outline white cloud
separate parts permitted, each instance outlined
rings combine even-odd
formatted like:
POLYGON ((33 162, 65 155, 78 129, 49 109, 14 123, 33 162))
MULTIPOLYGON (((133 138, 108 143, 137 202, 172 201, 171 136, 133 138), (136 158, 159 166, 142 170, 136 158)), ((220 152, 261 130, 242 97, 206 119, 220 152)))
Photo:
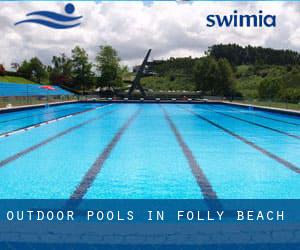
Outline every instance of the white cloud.
POLYGON ((152 2, 147 4, 140 2, 82 2, 76 3, 76 15, 84 15, 81 27, 67 30, 55 30, 32 24, 14 26, 15 22, 24 19, 27 13, 37 10, 49 10, 63 13, 65 3, 39 2, 0 2, 0 31, 2 35, 0 42, 0 63, 4 63, 7 68, 11 62, 19 62, 34 56, 40 57, 44 63, 50 63, 52 55, 63 53, 70 55, 71 50, 75 45, 79 45, 87 50, 91 58, 94 59, 98 45, 109 44, 116 48, 124 62, 132 65, 140 62, 148 48, 153 48, 152 58, 157 59, 166 58, 172 56, 199 56, 203 55, 208 46, 218 43, 238 43, 244 45, 250 44, 252 45, 300 50, 299 19, 299 3, 293 3, 268 2, 264 3, 196 2, 181 5, 174 2, 152 2), (206 28, 206 15, 211 14, 232 14, 233 10, 237 10, 241 13, 257 13, 260 9, 266 14, 277 14, 277 28, 206 28))

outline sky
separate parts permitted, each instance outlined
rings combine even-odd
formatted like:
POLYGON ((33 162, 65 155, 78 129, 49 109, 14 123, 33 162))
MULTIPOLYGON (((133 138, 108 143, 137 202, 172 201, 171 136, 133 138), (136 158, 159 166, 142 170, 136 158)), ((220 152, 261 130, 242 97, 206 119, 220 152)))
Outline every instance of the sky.
POLYGON ((50 64, 52 56, 62 53, 71 55, 71 49, 78 45, 85 48, 93 62, 100 45, 111 45, 118 51, 123 64, 132 66, 140 63, 149 47, 153 50, 151 59, 165 59, 171 57, 182 57, 186 56, 197 57, 203 56, 208 47, 214 44, 237 43, 241 45, 248 45, 268 47, 279 49, 289 49, 300 51, 300 2, 258 2, 194 2, 190 3, 166 2, 74 2, 75 8, 74 16, 83 15, 80 27, 64 30, 57 30, 48 28, 35 24, 25 24, 14 26, 15 22, 26 19, 26 14, 33 11, 48 10, 64 14, 64 8, 67 2, 0 2, 0 31, 1 35, 0 44, 0 64, 3 63, 9 69, 12 62, 21 62, 25 59, 29 59, 35 56, 39 57, 44 64, 50 64), (278 25, 274 28, 233 28, 206 27, 206 16, 210 14, 231 15, 235 9, 242 14, 257 14, 260 9, 265 14, 276 15, 278 25))

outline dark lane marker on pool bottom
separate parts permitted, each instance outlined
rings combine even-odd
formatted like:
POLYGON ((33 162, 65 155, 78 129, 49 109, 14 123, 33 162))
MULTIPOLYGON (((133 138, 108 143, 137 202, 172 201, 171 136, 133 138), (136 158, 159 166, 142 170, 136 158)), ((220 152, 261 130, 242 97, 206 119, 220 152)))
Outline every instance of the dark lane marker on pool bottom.
MULTIPOLYGON (((266 119, 275 121, 287 124, 298 126, 300 126, 300 124, 291 122, 284 121, 279 119, 269 117, 262 115, 246 112, 242 112, 247 115, 259 117, 264 118, 266 119)), ((240 112, 239 110, 234 109, 227 107, 226 108, 228 109, 235 112, 237 111, 240 112)), ((210 105, 216 107, 218 106, 215 105, 210 105)))
POLYGON ((300 126, 300 124, 291 122, 284 121, 279 119, 272 118, 265 116, 257 114, 246 113, 244 114, 251 115, 267 119, 274 121, 275 121, 291 125, 300 126))
POLYGON ((272 131, 275 132, 291 137, 295 139, 296 139, 300 140, 300 136, 299 136, 292 134, 286 132, 281 130, 277 129, 261 124, 244 119, 228 114, 208 108, 206 108, 206 109, 221 115, 228 117, 253 125, 267 129, 272 131))
MULTIPOLYGON (((174 123, 171 119, 168 113, 164 107, 160 105, 161 108, 164 114, 164 116, 167 122, 175 136, 186 158, 191 169, 192 173, 196 180, 196 181, 202 192, 204 199, 209 200, 216 200, 218 199, 217 195, 205 174, 200 166, 194 157, 192 152, 184 141, 179 131, 174 123)), ((219 204, 209 204, 214 206, 215 207, 219 204)))
POLYGON ((276 161, 287 168, 299 174, 300 174, 300 168, 299 168, 295 165, 270 152, 254 143, 239 135, 226 128, 225 128, 218 124, 195 112, 191 110, 182 107, 180 107, 186 111, 191 113, 197 117, 220 129, 239 140, 246 144, 250 146, 267 156, 276 161))
POLYGON ((0 168, 3 167, 8 164, 31 152, 59 138, 63 136, 88 124, 95 121, 100 119, 105 116, 111 113, 116 112, 114 111, 109 111, 104 113, 99 116, 92 118, 84 122, 72 127, 57 134, 48 138, 49 139, 44 140, 41 142, 32 146, 13 155, 1 161, 0 162, 0 168))
POLYGON ((87 192, 93 183, 101 169, 104 163, 109 156, 111 152, 116 145, 119 141, 124 133, 131 124, 140 113, 142 109, 138 109, 133 115, 131 115, 124 125, 118 131, 110 142, 105 148, 92 165, 87 172, 76 189, 70 197, 71 200, 81 200, 87 192))

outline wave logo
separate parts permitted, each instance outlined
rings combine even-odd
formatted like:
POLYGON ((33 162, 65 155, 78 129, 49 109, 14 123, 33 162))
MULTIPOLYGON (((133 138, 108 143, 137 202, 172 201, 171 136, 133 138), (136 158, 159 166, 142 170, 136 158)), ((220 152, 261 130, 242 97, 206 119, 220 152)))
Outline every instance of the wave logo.
POLYGON ((70 16, 74 13, 75 9, 74 5, 70 3, 68 3, 65 7, 64 9, 66 14, 62 14, 54 12, 48 11, 37 11, 29 13, 25 16, 31 17, 35 17, 34 18, 23 20, 16 23, 14 25, 18 25, 26 23, 33 23, 55 29, 67 29, 76 27, 80 25, 82 23, 78 22, 74 22, 82 18, 82 16, 70 16), (42 19, 42 18, 46 18, 47 19, 42 19))

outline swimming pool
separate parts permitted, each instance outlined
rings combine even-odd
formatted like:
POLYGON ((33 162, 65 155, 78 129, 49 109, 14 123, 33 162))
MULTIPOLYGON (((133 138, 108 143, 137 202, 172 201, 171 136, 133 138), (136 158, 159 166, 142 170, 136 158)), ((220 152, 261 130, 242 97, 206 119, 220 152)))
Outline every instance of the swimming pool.
POLYGON ((129 198, 206 199, 295 198, 299 199, 300 178, 300 118, 295 116, 242 108, 223 104, 138 104, 128 103, 116 104, 78 103, 44 108, 40 108, 0 114, 0 176, 1 180, 0 191, 0 198, 35 198, 84 199, 129 198))

